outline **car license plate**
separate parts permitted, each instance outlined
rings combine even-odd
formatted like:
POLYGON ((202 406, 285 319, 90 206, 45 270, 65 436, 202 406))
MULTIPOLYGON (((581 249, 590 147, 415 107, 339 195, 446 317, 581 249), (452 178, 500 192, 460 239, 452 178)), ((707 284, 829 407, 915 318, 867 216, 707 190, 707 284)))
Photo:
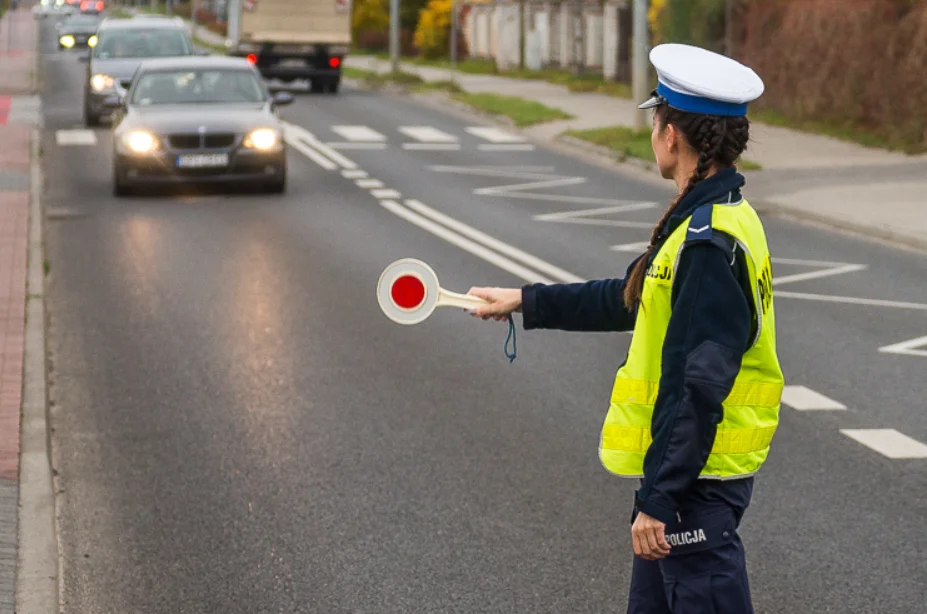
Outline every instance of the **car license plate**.
POLYGON ((229 164, 229 157, 227 153, 219 154, 189 154, 177 156, 177 166, 180 168, 211 168, 224 167, 229 164))
POLYGON ((306 61, 303 59, 294 59, 285 59, 280 62, 280 66, 282 67, 301 68, 306 66, 306 61))

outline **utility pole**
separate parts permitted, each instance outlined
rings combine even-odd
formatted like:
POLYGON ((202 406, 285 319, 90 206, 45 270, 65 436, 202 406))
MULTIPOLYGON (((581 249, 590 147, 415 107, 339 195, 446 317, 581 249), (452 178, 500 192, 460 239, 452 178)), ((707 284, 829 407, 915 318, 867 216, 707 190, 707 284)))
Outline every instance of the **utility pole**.
MULTIPOLYGON (((633 31, 632 86, 634 100, 639 103, 647 97, 648 49, 648 22, 647 18, 648 0, 634 0, 633 9, 633 31)), ((635 114, 635 129, 640 130, 646 126, 646 112, 638 109, 635 114)))
POLYGON ((457 0, 452 0, 451 14, 450 51, 451 77, 451 82, 456 82, 457 54, 458 7, 457 0))
POLYGON ((577 75, 582 74, 585 62, 584 19, 584 5, 582 0, 578 0, 573 4, 574 10, 572 11, 573 39, 573 73, 577 75))
POLYGON ((399 43, 400 18, 399 5, 399 0, 391 0, 390 7, 390 37, 389 39, 391 70, 394 74, 399 72, 399 58, 400 54, 399 43))

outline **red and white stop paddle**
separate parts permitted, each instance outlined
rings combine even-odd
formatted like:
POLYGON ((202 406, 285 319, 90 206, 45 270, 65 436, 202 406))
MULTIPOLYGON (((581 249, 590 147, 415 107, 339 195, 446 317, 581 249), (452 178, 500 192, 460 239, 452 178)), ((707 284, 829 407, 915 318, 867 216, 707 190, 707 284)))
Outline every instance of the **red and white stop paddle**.
POLYGON ((450 292, 441 288, 436 274, 430 266, 417 259, 406 258, 395 261, 384 270, 379 279, 377 287, 377 297, 379 305, 386 316, 394 322, 405 325, 412 325, 420 323, 427 319, 437 307, 455 307, 465 309, 474 309, 488 302, 475 296, 450 292))

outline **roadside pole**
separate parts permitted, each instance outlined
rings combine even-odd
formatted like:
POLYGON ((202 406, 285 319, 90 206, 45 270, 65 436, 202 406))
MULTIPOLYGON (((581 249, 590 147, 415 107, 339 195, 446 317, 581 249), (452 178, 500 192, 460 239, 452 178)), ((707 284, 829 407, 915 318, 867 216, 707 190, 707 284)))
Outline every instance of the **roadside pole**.
MULTIPOLYGON (((632 73, 632 85, 634 101, 639 103, 647 97, 647 84, 648 23, 647 19, 648 7, 648 0, 634 0, 633 11, 633 46, 632 73)), ((635 129, 640 130, 646 126, 646 112, 638 109, 635 113, 635 129)))
POLYGON ((458 7, 457 0, 452 0, 451 13, 450 57, 451 73, 451 82, 456 84, 457 54, 458 7))
POLYGON ((400 53, 399 46, 399 28, 400 24, 399 5, 399 0, 391 0, 390 5, 390 38, 389 40, 390 50, 391 72, 394 74, 399 72, 399 57, 400 53))

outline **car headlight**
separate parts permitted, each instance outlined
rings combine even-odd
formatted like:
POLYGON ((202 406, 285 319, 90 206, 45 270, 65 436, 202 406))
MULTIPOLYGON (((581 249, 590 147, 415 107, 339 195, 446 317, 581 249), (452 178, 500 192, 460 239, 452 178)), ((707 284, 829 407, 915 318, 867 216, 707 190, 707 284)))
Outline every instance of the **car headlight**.
POLYGON ((113 89, 115 85, 115 80, 111 76, 104 74, 94 74, 90 81, 91 86, 93 90, 99 92, 108 89, 113 89))
POLYGON ((92 48, 96 46, 98 42, 98 37, 95 35, 91 35, 93 36, 90 36, 87 42, 88 46, 92 48))
POLYGON ((261 150, 268 150, 274 147, 278 142, 279 137, 276 131, 268 128, 263 128, 252 131, 243 142, 244 147, 261 150))
POLYGON ((65 35, 59 38, 59 42, 61 45, 69 49, 74 46, 75 42, 75 38, 71 35, 65 35))
POLYGON ((123 142, 132 152, 142 154, 149 153, 157 149, 159 145, 156 137, 149 132, 142 130, 137 130, 128 133, 123 136, 123 142))

